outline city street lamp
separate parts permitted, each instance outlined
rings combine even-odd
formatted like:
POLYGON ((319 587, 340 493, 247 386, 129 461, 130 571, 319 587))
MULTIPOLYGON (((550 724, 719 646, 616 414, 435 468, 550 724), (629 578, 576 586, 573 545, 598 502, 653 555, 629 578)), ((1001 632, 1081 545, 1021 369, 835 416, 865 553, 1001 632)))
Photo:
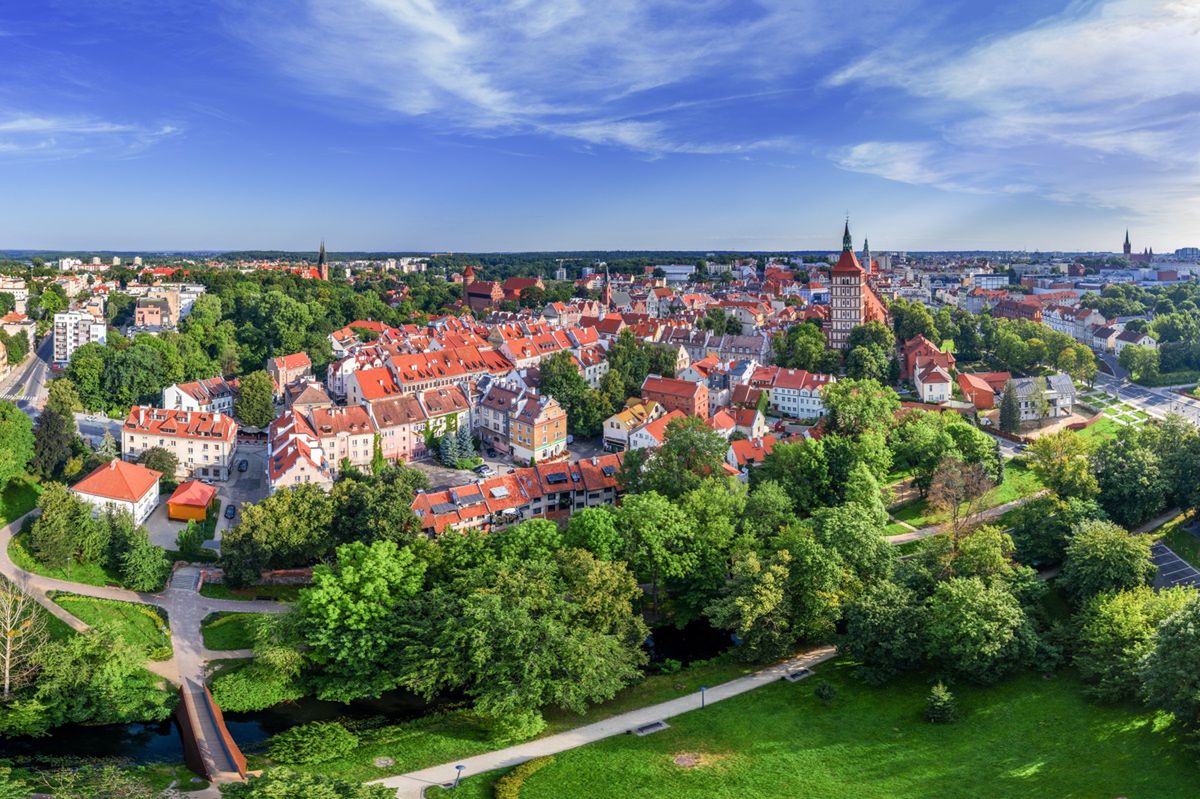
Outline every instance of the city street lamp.
POLYGON ((700 686, 699 691, 700 691, 701 705, 702 710, 705 706, 705 696, 706 686, 700 686))
POLYGON ((460 764, 455 766, 456 772, 456 776, 453 784, 452 789, 456 789, 458 787, 463 771, 465 770, 465 766, 460 764))

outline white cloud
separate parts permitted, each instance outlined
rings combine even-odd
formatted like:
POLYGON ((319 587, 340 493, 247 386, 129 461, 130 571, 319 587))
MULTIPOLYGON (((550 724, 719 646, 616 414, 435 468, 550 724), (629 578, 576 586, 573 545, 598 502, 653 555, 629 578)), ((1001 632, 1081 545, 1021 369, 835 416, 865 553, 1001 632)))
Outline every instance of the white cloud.
POLYGON ((0 157, 35 160, 58 160, 99 153, 117 157, 133 156, 162 140, 179 132, 175 126, 166 124, 153 127, 116 122, 90 117, 51 116, 16 112, 5 113, 0 110, 0 157))
POLYGON ((838 165, 904 182, 999 192, 1028 191, 1066 201, 1128 210, 1144 215, 1170 213, 1179 221, 1198 220, 1200 191, 1200 4, 1186 0, 1112 0, 1097 4, 1073 4, 1067 11, 1022 31, 994 39, 961 53, 928 48, 914 61, 896 53, 878 53, 837 73, 830 81, 833 85, 861 83, 877 88, 899 87, 918 99, 917 109, 939 126, 938 137, 902 145, 871 141, 832 154, 838 165))
POLYGON ((730 0, 457 0, 284 0, 287 5, 238 3, 228 28, 261 51, 267 60, 320 94, 350 99, 365 107, 425 119, 430 126, 485 136, 540 132, 596 146, 624 148, 655 156, 673 153, 742 153, 792 141, 750 129, 743 137, 715 136, 694 119, 720 84, 732 88, 729 99, 763 96, 778 91, 780 75, 794 76, 798 65, 862 31, 832 23, 843 11, 816 0, 762 0, 751 5, 730 0), (662 89, 669 87, 671 96, 664 102, 662 89))

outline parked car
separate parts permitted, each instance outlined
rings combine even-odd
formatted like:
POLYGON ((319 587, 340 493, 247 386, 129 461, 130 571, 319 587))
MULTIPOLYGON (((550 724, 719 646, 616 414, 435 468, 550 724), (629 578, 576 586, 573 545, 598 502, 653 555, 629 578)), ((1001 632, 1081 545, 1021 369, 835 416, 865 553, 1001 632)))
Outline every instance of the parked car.
POLYGON ((237 470, 240 472, 244 472, 248 471, 249 464, 247 459, 241 459, 237 465, 237 470))
POLYGON ((232 520, 236 516, 237 510, 236 506, 234 504, 230 504, 226 506, 224 513, 225 518, 232 520))
POLYGON ((492 468, 486 464, 483 464, 473 469, 474 473, 483 477, 490 477, 496 474, 492 468))

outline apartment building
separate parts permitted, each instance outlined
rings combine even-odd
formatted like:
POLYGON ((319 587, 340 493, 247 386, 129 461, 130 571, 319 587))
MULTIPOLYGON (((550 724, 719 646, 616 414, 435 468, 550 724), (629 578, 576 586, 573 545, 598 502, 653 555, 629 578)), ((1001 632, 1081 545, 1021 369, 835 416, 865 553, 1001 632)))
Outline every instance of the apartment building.
POLYGON ((510 418, 510 443, 513 459, 518 462, 539 463, 565 456, 567 449, 567 414, 553 397, 526 391, 510 418))
POLYGON ((212 413, 233 414, 238 381, 228 381, 220 376, 181 384, 173 384, 163 389, 162 396, 162 407, 168 409, 212 413))
POLYGON ((53 340, 54 362, 59 365, 66 365, 75 351, 80 347, 90 343, 107 344, 107 325, 103 319, 88 313, 76 311, 55 313, 53 327, 53 340))
POLYGON ((179 464, 176 476, 223 481, 229 479, 236 454, 238 424, 227 414, 198 412, 133 405, 122 427, 122 457, 128 461, 135 461, 147 448, 160 447, 175 455, 179 464))
POLYGON ((644 399, 656 401, 668 411, 679 410, 687 414, 706 418, 709 414, 709 405, 708 388, 704 383, 663 377, 656 375, 649 375, 645 379, 641 388, 641 395, 644 399))

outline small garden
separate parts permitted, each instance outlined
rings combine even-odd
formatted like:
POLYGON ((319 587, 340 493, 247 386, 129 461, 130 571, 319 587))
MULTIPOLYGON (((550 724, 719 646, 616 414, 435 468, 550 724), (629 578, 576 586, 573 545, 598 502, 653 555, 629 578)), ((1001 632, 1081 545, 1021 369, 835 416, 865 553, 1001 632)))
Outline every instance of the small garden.
POLYGON ((57 594, 52 597, 56 603, 91 627, 102 629, 145 652, 148 660, 167 660, 172 654, 170 635, 165 615, 160 609, 145 605, 70 594, 57 594))
POLYGON ((262 614, 217 612, 205 617, 201 624, 201 631, 205 648, 213 650, 241 650, 254 648, 255 621, 260 618, 262 614))

